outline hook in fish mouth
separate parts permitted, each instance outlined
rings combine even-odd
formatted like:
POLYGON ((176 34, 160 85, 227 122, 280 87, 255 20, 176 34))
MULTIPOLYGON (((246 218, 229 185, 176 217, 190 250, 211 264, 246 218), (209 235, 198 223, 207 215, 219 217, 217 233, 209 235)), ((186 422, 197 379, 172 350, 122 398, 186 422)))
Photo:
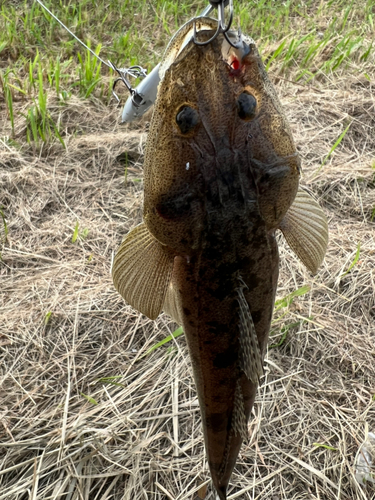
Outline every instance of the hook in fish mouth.
MULTIPOLYGON (((193 24, 194 28, 193 40, 196 45, 203 46, 208 44, 212 42, 217 38, 220 33, 222 33, 229 44, 234 48, 238 48, 237 44, 230 40, 230 37, 228 36, 228 32, 231 26, 233 19, 233 0, 229 0, 229 7, 230 11, 228 23, 225 25, 225 4, 228 3, 224 0, 222 0, 217 4, 218 12, 218 24, 217 29, 215 33, 209 40, 202 42, 198 42, 197 36, 196 23, 193 24)), ((240 30, 237 37, 240 39, 240 30)))

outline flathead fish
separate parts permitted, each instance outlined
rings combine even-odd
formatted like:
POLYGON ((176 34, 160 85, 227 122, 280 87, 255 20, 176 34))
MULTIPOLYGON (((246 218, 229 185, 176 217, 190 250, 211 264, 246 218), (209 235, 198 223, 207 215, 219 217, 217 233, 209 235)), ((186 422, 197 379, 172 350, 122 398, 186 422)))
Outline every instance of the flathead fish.
MULTIPOLYGON (((324 257, 328 239, 326 218, 316 201, 299 186, 300 162, 287 120, 252 39, 238 36, 234 49, 221 34, 207 45, 197 45, 191 38, 192 23, 184 27, 172 41, 161 65, 161 78, 147 141, 144 165, 144 221, 126 236, 114 260, 113 277, 117 290, 134 308, 154 320, 163 309, 184 328, 192 363, 201 412, 206 451, 214 485, 221 500, 226 499, 226 490, 242 442, 247 436, 247 424, 263 369, 263 363, 277 287, 279 260, 275 231, 280 228, 292 249, 311 272, 316 272, 324 257)), ((198 37, 202 42, 212 37, 216 22, 209 19, 198 19, 198 37)))

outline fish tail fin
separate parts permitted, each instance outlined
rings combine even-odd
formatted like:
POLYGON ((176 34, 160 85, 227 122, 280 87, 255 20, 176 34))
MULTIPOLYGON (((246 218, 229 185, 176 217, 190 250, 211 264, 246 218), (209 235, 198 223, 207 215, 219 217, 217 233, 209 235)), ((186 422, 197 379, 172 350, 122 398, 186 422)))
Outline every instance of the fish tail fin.
POLYGON ((225 486, 221 486, 218 490, 216 487, 217 494, 220 500, 226 500, 227 498, 227 492, 226 494, 227 487, 225 486))

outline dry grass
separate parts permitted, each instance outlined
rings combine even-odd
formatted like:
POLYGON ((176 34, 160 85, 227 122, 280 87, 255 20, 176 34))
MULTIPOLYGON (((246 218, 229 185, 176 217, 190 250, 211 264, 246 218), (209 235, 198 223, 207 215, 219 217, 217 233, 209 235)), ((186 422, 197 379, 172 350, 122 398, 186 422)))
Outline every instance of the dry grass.
MULTIPOLYGON (((46 499, 87 500, 193 499, 213 497, 205 459, 199 410, 185 338, 143 357, 145 351, 176 328, 164 314, 155 323, 136 313, 115 293, 110 276, 111 257, 126 232, 140 221, 142 206, 142 162, 145 122, 132 131, 118 125, 118 109, 72 98, 61 116, 67 132, 65 151, 59 142, 40 151, 27 146, 15 147, 11 141, 0 141, 0 204, 7 222, 8 236, 1 228, 0 297, 1 396, 0 418, 0 500, 46 499), (80 233, 75 243, 71 240, 78 220, 80 233), (125 179, 126 151, 128 156, 127 185, 125 179)), ((304 183, 317 195, 329 218, 330 244, 325 264, 317 276, 311 277, 281 240, 281 263, 278 296, 283 297, 304 284, 311 284, 311 293, 296 299, 279 325, 296 323, 280 346, 268 350, 265 380, 259 391, 249 428, 249 441, 242 447, 229 489, 229 499, 311 500, 375 499, 374 489, 359 486, 354 479, 354 459, 367 430, 375 431, 375 225, 370 218, 375 205, 374 163, 375 153, 375 88, 367 81, 333 81, 320 87, 301 87, 279 79, 278 86, 304 162, 304 183), (320 169, 320 163, 349 122, 351 126, 342 143, 320 169), (360 241, 360 259, 348 274, 344 274, 354 259, 360 241)), ((19 142, 25 134, 20 119, 15 126, 19 142)), ((8 133, 2 112, 0 138, 8 133)))

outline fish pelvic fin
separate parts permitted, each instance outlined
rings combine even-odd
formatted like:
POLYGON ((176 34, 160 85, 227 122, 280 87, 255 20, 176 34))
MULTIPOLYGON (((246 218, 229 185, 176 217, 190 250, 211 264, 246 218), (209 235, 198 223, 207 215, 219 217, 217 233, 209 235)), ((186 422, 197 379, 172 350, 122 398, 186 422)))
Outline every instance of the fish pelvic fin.
POLYGON ((143 222, 127 234, 115 256, 112 271, 113 282, 117 290, 130 305, 151 319, 156 319, 162 309, 172 273, 174 256, 171 252, 154 238, 143 222))
POLYGON ((182 320, 178 301, 178 297, 173 282, 173 275, 172 280, 169 285, 167 291, 164 304, 163 309, 177 324, 182 325, 182 320))
POLYGON ((289 246, 311 273, 315 274, 322 263, 324 259, 328 244, 328 226, 326 217, 323 211, 315 199, 311 197, 308 193, 301 188, 299 188, 294 201, 279 226, 289 246))
POLYGON ((239 305, 240 325, 239 323, 240 333, 239 339, 240 341, 240 355, 239 364, 240 368, 245 374, 249 381, 258 384, 260 378, 263 374, 263 367, 262 358, 257 335, 249 307, 242 290, 247 287, 241 277, 239 277, 240 284, 236 291, 237 291, 237 300, 239 305))

